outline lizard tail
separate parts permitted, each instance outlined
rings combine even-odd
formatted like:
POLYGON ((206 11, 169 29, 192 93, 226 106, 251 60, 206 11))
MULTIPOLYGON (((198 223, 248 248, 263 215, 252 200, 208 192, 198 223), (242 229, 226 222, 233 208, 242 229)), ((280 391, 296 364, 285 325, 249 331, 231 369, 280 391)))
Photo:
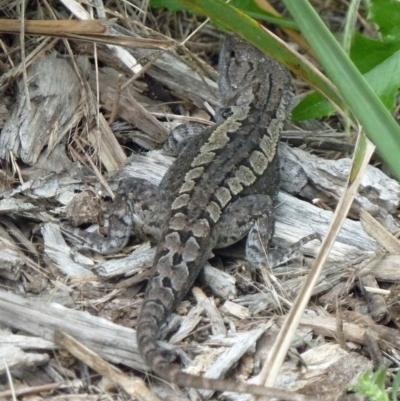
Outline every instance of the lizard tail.
POLYGON ((138 323, 141 325, 140 335, 137 339, 138 345, 141 350, 146 362, 159 377, 170 382, 180 386, 223 392, 228 391, 251 394, 264 397, 271 397, 282 400, 295 401, 317 401, 315 398, 288 391, 251 384, 243 382, 235 382, 231 380, 225 380, 208 378, 203 376, 198 376, 182 372, 178 365, 169 363, 158 347, 154 335, 147 335, 155 330, 154 323, 144 318, 138 323))
MULTIPOLYGON (((187 252, 181 260, 180 270, 189 273, 183 277, 173 277, 174 269, 177 269, 177 265, 172 264, 172 260, 177 260, 176 253, 174 259, 168 256, 159 249, 156 255, 154 264, 156 268, 153 272, 153 277, 148 284, 137 326, 137 344, 144 361, 151 370, 163 379, 181 386, 218 391, 230 391, 240 393, 247 393, 259 396, 272 397, 284 400, 309 401, 313 399, 305 396, 287 391, 269 388, 258 385, 253 385, 242 382, 236 382, 229 380, 222 380, 193 375, 182 372, 179 366, 171 363, 157 344, 157 340, 161 325, 165 322, 167 317, 180 301, 186 292, 185 288, 191 286, 199 270, 204 264, 209 254, 211 246, 206 242, 197 247, 191 253, 187 252), (189 263, 187 255, 192 255, 189 263), (184 270, 182 262, 186 264, 184 270)), ((190 242, 190 236, 186 243, 190 242)))
POLYGON ((138 348, 145 362, 154 372, 163 376, 162 374, 168 367, 170 365, 157 345, 157 336, 160 326, 166 315, 162 304, 146 300, 144 305, 142 307, 137 327, 137 340, 138 348))
MULTIPOLYGON (((157 344, 160 328, 170 314, 176 307, 194 283, 196 277, 210 255, 212 246, 209 236, 204 234, 198 227, 202 228, 202 220, 195 222, 194 226, 203 236, 196 236, 192 233, 196 230, 188 224, 188 229, 179 231, 175 230, 168 231, 161 240, 154 259, 152 276, 148 283, 137 325, 137 341, 139 350, 146 364, 156 373, 165 378, 170 369, 171 365, 163 352, 159 348, 157 344)), ((208 230, 202 230, 209 233, 209 226, 207 225, 208 230)))
POLYGON ((166 316, 169 312, 164 304, 157 300, 148 298, 152 293, 148 289, 145 303, 142 308, 137 327, 137 341, 138 347, 147 365, 161 378, 175 384, 186 387, 216 391, 230 391, 238 393, 243 393, 252 394, 257 396, 272 397, 283 400, 296 401, 308 401, 315 400, 315 398, 283 390, 229 380, 216 379, 184 373, 177 364, 172 364, 167 360, 158 346, 156 338, 160 327, 166 316))

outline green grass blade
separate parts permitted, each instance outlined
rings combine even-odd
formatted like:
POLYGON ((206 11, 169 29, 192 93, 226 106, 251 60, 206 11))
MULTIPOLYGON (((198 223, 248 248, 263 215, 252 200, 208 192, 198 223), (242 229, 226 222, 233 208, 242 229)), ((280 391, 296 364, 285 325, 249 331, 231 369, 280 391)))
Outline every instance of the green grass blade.
MULTIPOLYGON (((376 146, 381 156, 392 170, 395 175, 400 179, 400 129, 398 125, 349 59, 341 47, 326 27, 310 4, 305 0, 283 0, 303 34, 308 41, 326 70, 328 76, 337 87, 351 110, 363 126, 368 136, 376 146)), ((290 69, 336 104, 343 109, 343 102, 333 87, 311 68, 300 60, 292 53, 276 38, 268 33, 253 19, 221 0, 179 0, 198 13, 204 14, 228 29, 234 32, 279 61, 290 69)))
POLYGON ((178 0, 183 4, 190 8, 195 12, 199 14, 204 14, 220 25, 242 37, 254 45, 280 62, 296 74, 300 78, 309 83, 312 87, 320 92, 328 99, 340 107, 343 107, 343 101, 332 84, 321 74, 314 69, 309 63, 302 59, 288 48, 281 40, 267 31, 256 21, 244 13, 221 0, 178 0))
POLYGON ((397 177, 400 178, 400 128, 389 112, 375 94, 324 24, 307 0, 283 0, 291 14, 297 23, 302 33, 310 44, 325 69, 328 76, 337 87, 351 110, 364 128, 369 138, 376 146, 381 156, 389 166, 397 177))

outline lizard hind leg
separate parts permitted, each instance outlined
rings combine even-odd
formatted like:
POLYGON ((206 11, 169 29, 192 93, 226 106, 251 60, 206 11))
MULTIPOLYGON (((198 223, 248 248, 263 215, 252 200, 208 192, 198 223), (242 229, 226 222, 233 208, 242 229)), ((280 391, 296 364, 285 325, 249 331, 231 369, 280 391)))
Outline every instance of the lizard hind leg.
POLYGON ((300 247, 309 242, 315 239, 320 239, 319 234, 312 234, 303 238, 282 250, 269 250, 269 244, 274 232, 274 217, 272 199, 267 195, 248 195, 238 199, 230 204, 226 209, 221 219, 216 225, 213 230, 214 248, 222 248, 234 244, 247 234, 246 249, 246 257, 252 266, 256 267, 263 263, 271 268, 278 266, 296 257, 300 247))
POLYGON ((268 243, 273 234, 274 222, 272 198, 267 195, 254 194, 241 197, 229 204, 224 211, 219 222, 214 226, 212 234, 214 244, 214 248, 224 248, 237 242, 245 236, 260 219, 262 220, 265 234, 263 238, 264 243, 268 243))
POLYGON ((80 240, 81 244, 77 249, 82 250, 86 249, 103 254, 112 254, 118 252, 127 244, 132 230, 134 230, 136 235, 142 238, 146 238, 150 237, 158 239, 160 235, 159 222, 162 217, 162 197, 157 187, 142 179, 134 178, 129 178, 121 181, 117 190, 115 199, 110 208, 108 222, 108 235, 104 236, 98 233, 89 233, 81 229, 72 227, 66 223, 62 225, 63 231, 68 235, 80 240))

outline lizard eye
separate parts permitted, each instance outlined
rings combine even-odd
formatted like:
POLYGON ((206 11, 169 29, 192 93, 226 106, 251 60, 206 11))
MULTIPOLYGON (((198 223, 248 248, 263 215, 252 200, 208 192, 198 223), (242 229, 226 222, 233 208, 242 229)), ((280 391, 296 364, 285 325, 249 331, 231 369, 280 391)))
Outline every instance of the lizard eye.
POLYGON ((236 53, 235 50, 231 50, 230 53, 230 58, 233 59, 236 57, 236 53))
POLYGON ((221 115, 223 119, 227 119, 229 117, 233 114, 232 109, 230 107, 226 107, 222 110, 221 115))

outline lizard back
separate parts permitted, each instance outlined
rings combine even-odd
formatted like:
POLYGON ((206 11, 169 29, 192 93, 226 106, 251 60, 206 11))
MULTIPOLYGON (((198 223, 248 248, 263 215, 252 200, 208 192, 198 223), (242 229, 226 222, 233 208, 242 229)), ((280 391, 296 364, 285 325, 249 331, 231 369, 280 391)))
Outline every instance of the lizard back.
POLYGON ((199 272, 203 267, 217 241, 216 234, 213 229, 230 203, 245 195, 262 193, 274 198, 278 191, 279 183, 277 149, 283 122, 287 118, 290 98, 290 77, 288 71, 281 65, 241 39, 230 37, 224 42, 219 61, 219 87, 221 94, 221 106, 217 111, 217 124, 191 139, 168 171, 160 185, 165 197, 166 216, 162 226, 162 235, 154 258, 152 275, 147 288, 137 327, 137 341, 142 356, 150 368, 165 379, 189 386, 217 390, 228 389, 226 380, 222 386, 211 380, 182 373, 176 365, 171 366, 158 347, 156 341, 161 326, 171 312, 188 292, 199 272))

